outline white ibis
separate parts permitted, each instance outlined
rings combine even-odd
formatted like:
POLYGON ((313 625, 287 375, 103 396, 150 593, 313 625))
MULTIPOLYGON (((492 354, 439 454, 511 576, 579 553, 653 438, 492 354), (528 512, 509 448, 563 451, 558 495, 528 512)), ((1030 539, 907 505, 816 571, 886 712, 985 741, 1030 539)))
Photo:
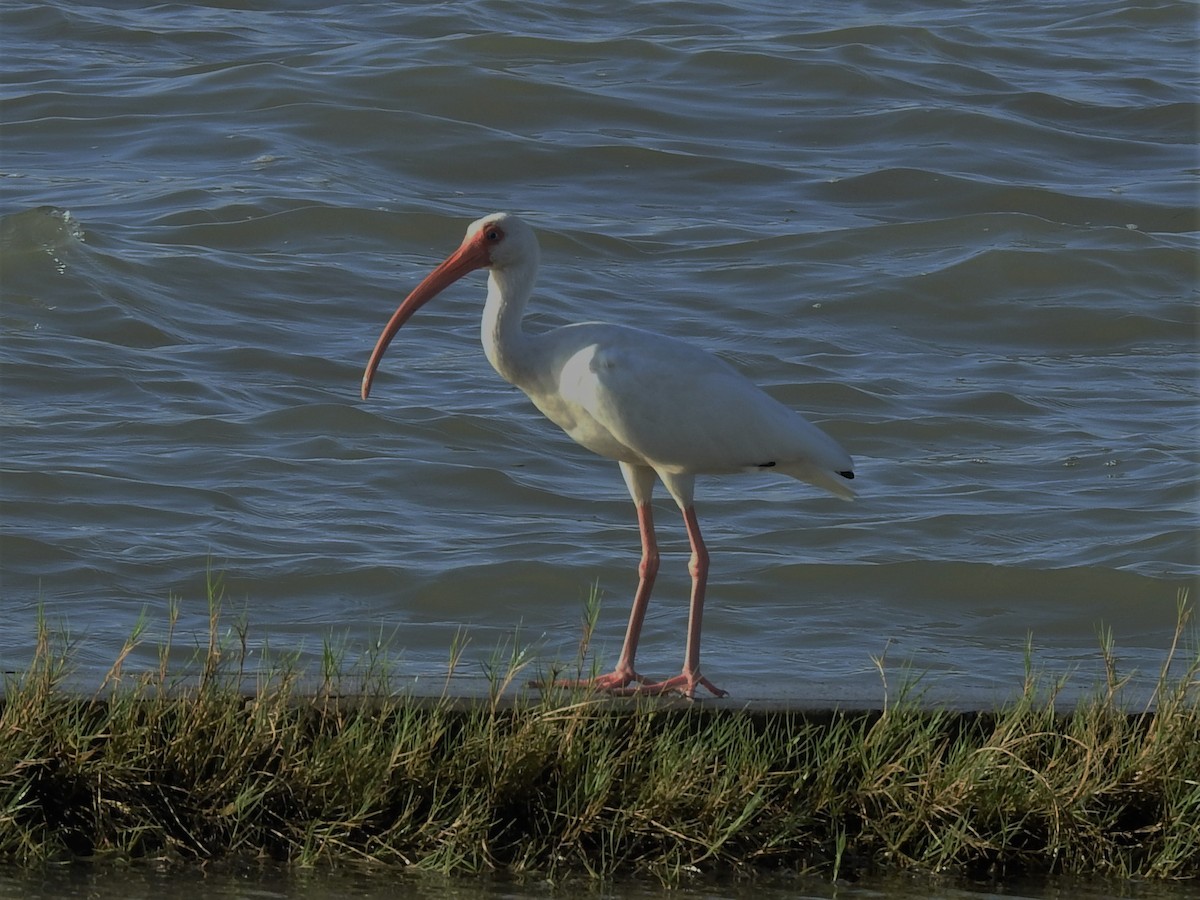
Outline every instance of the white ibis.
POLYGON ((532 229, 518 217, 499 212, 472 222, 460 247, 423 280, 400 305, 380 335, 364 373, 361 392, 365 401, 379 364, 391 340, 414 313, 445 288, 474 269, 489 269, 481 332, 485 353, 499 375, 525 392, 536 406, 580 445, 618 462, 637 510, 642 548, 638 583, 621 655, 613 672, 582 683, 613 693, 682 693, 691 699, 700 684, 718 697, 726 694, 700 673, 699 649, 709 556, 703 542, 693 502, 695 476, 769 469, 823 488, 847 500, 855 495, 845 482, 854 477, 851 458, 832 438, 755 386, 726 363, 681 341, 633 328, 599 323, 580 323, 533 335, 524 331, 521 320, 537 274, 541 250, 532 229), (659 561, 650 503, 655 477, 661 480, 681 510, 691 546, 690 570, 692 585, 685 660, 681 675, 654 683, 635 671, 635 655, 659 561))

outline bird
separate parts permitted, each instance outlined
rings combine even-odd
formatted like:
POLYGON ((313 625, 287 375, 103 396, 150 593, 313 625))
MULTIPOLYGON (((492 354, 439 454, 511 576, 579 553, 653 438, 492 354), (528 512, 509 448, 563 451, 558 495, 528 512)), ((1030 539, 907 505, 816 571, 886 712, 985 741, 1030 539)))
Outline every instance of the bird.
POLYGON ((482 313, 481 338, 486 357, 501 377, 524 392, 536 407, 579 445, 618 463, 636 510, 641 542, 638 581, 621 652, 613 672, 588 679, 555 682, 615 694, 680 694, 692 700, 701 686, 717 698, 728 695, 700 672, 700 643, 709 561, 694 505, 695 476, 765 470, 794 477, 850 501, 856 494, 846 482, 854 478, 852 458, 834 439, 754 384, 728 363, 682 340, 627 326, 595 322, 575 323, 532 334, 523 328, 523 318, 538 272, 541 251, 533 228, 515 214, 494 212, 471 223, 460 246, 421 281, 400 304, 378 337, 362 377, 361 398, 366 401, 382 358, 398 331, 419 309, 457 280, 478 269, 488 270, 487 294, 482 313), (655 682, 635 669, 636 652, 660 561, 651 506, 655 482, 660 480, 681 511, 690 545, 691 594, 683 669, 679 675, 655 682))

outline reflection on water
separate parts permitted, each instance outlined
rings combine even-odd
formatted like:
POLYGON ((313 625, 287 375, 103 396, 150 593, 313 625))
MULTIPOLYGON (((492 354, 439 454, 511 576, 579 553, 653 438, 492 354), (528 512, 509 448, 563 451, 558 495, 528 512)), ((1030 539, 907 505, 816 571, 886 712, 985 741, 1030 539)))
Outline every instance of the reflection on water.
POLYGON ((243 866, 179 867, 145 865, 110 867, 71 862, 32 873, 0 868, 0 900, 51 900, 55 898, 86 898, 90 900, 160 900, 165 896, 198 896, 244 900, 321 900, 402 898, 408 900, 568 900, 579 898, 602 900, 801 900, 808 897, 835 900, 989 900, 993 898, 1028 898, 1032 900, 1103 900, 1128 897, 1149 900, 1183 900, 1195 894, 1186 886, 1056 879, 983 884, 916 876, 898 876, 832 883, 818 877, 760 876, 714 881, 692 878, 670 888, 652 880, 628 880, 599 884, 581 880, 552 884, 534 878, 522 880, 503 877, 447 878, 431 874, 364 869, 294 871, 256 864, 243 866))

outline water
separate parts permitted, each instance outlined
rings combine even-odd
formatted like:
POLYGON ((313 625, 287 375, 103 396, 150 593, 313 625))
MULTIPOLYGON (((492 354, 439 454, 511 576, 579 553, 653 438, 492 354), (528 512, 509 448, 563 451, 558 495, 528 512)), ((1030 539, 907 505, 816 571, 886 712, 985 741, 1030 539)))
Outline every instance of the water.
MULTIPOLYGON (((834 435, 855 456, 861 500, 850 505, 772 475, 701 479, 697 504, 712 556, 704 670, 738 702, 759 697, 875 703, 904 665, 968 704, 1010 695, 1020 682, 1027 639, 1037 665, 1087 681, 1097 673, 1098 628, 1111 627, 1123 667, 1152 680, 1172 635, 1178 591, 1197 577, 1197 120, 1193 3, 1023 2, 1001 5, 936 2, 899 14, 872 2, 797 12, 791 3, 637 3, 617 10, 565 2, 341 5, 6 3, 0 17, 4 71, 0 214, 3 501, 0 667, 19 670, 31 657, 37 608, 76 639, 80 677, 98 679, 143 615, 148 639, 126 666, 154 666, 169 597, 179 597, 181 660, 204 632, 206 572, 223 572, 230 608, 247 621, 253 664, 266 647, 316 670, 327 641, 353 655, 383 640, 407 677, 440 678, 460 627, 470 639, 463 670, 474 674, 504 640, 529 646, 539 666, 575 658, 582 602, 595 582, 605 601, 593 650, 614 662, 636 576, 637 529, 617 467, 574 446, 490 370, 477 343, 483 276, 466 280, 419 314, 393 344, 369 403, 356 397, 365 358, 398 299, 457 244, 468 221, 499 208, 523 214, 541 234, 544 263, 530 327, 597 318, 672 333, 720 354, 834 435)), ((638 662, 648 675, 678 671, 686 619, 686 538, 667 499, 657 509, 664 560, 638 662)))

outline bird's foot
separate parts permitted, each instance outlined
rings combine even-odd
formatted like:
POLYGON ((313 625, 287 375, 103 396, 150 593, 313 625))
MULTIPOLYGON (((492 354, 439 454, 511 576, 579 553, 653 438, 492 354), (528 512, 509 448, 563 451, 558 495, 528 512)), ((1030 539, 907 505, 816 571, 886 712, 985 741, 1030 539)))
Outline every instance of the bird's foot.
MULTIPOLYGON (((622 696, 652 695, 659 696, 676 692, 689 699, 694 699, 696 688, 702 686, 717 698, 728 696, 728 692, 717 687, 698 672, 689 673, 685 671, 679 675, 659 682, 653 682, 631 669, 618 669, 609 674, 587 679, 556 679, 548 684, 561 688, 580 688, 622 696)), ((547 682, 531 682, 531 687, 546 688, 547 682)))
POLYGON ((711 682, 697 671, 690 673, 685 671, 679 675, 656 683, 641 683, 636 686, 622 689, 617 693, 660 695, 676 692, 681 694, 688 699, 694 699, 696 688, 701 685, 717 698, 728 696, 728 692, 718 688, 711 682))
MULTIPOLYGON (((588 679, 557 679, 552 682, 553 687, 574 688, 584 688, 596 691, 615 693, 633 693, 638 691, 640 686, 648 683, 649 679, 637 673, 631 669, 617 669, 610 673, 588 679)), ((546 683, 533 683, 537 687, 545 687, 546 683)))

